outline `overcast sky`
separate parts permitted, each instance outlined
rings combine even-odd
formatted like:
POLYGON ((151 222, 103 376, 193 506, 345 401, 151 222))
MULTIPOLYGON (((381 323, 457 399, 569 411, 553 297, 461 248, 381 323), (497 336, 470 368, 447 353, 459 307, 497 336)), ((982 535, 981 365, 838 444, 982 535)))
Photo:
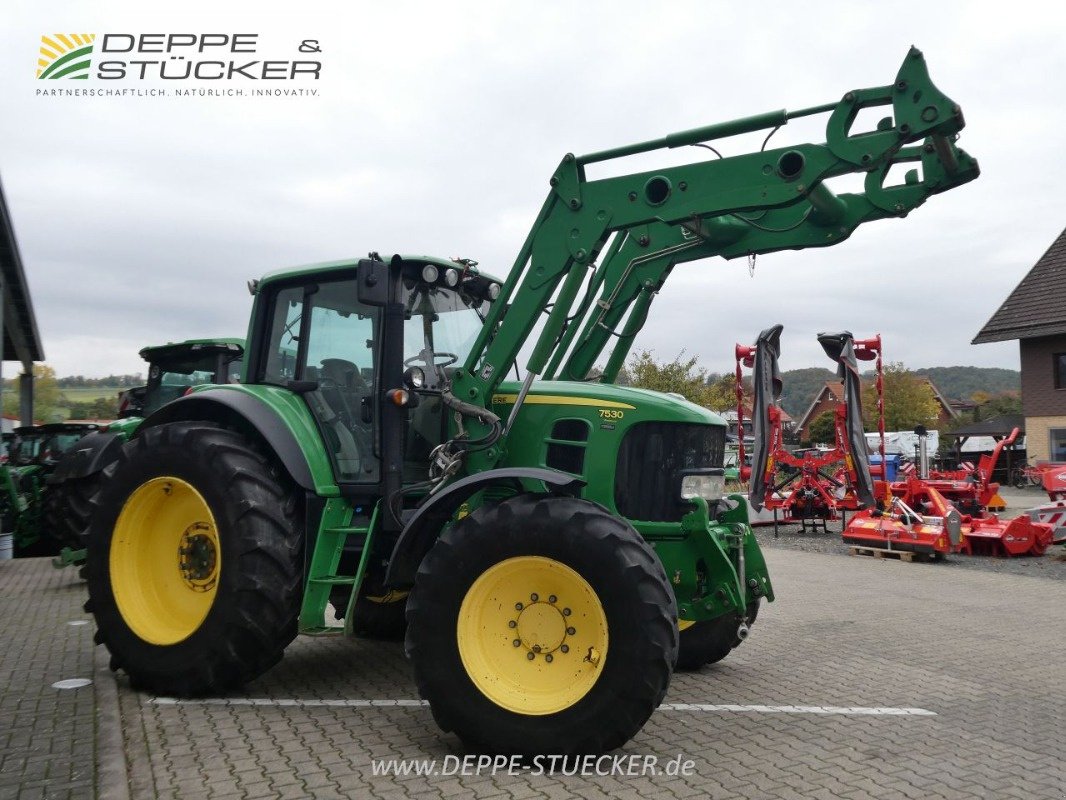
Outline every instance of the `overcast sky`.
MULTIPOLYGON (((814 339, 821 330, 851 329, 857 336, 884 335, 887 359, 915 367, 964 364, 1018 368, 1017 343, 971 346, 970 340, 1066 224, 1063 143, 1066 115, 1066 10, 1057 3, 710 3, 269 3, 38 2, 7 0, 0 18, 0 171, 16 230, 47 358, 60 375, 143 372, 137 350, 146 344, 211 335, 244 335, 250 306, 246 280, 284 266, 362 255, 371 250, 470 257, 505 275, 548 190, 547 181, 564 152, 588 152, 750 114, 836 101, 846 90, 889 84, 912 42, 923 50, 936 85, 962 106, 967 123, 959 144, 980 161, 983 175, 975 182, 931 199, 906 219, 867 224, 839 247, 762 255, 751 278, 745 260, 708 260, 678 267, 656 302, 638 344, 667 359, 684 349, 712 370, 731 369, 734 341, 748 342, 771 323, 784 323, 783 368, 830 365, 814 339), (34 70, 41 33, 259 33, 260 51, 291 59, 302 39, 320 41, 323 79, 282 85, 315 87, 317 98, 39 98, 37 88, 100 88, 104 81, 36 81, 34 70)), ((789 124, 775 135, 773 145, 823 140, 824 116, 816 125, 789 124)), ((707 151, 690 149, 626 163, 627 171, 703 158, 707 151)), ((758 149, 762 136, 722 141, 726 155, 758 149)), ((162 86, 160 82, 115 81, 126 88, 162 86)))

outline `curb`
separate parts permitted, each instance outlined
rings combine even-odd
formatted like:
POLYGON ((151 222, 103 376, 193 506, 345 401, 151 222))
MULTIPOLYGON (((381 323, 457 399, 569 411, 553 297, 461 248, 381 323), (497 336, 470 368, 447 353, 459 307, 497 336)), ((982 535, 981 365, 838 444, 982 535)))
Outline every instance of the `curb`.
POLYGON ((129 773, 123 738, 121 714, 115 677, 109 668, 106 647, 94 646, 93 662, 94 668, 94 686, 96 690, 96 738, 95 761, 95 788, 97 800, 130 800, 129 773))

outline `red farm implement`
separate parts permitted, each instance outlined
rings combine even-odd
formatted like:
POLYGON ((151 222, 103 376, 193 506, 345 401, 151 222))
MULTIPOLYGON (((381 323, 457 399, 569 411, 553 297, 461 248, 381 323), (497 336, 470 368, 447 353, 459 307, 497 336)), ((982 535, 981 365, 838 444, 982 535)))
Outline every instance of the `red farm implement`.
MULTIPOLYGON (((1052 526, 1030 512, 1006 521, 987 511, 987 506, 998 502, 999 484, 990 480, 1003 447, 1013 443, 1019 432, 1016 427, 1008 437, 998 442, 992 454, 982 456, 976 468, 922 475, 909 474, 905 479, 888 483, 879 480, 876 485, 877 506, 858 512, 845 527, 842 536, 846 544, 868 548, 925 553, 938 559, 950 553, 996 556, 1042 555, 1053 541, 1052 526)), ((883 384, 879 375, 877 386, 882 459, 884 464, 883 384)), ((919 428, 920 462, 924 467, 928 464, 924 428, 919 428)))
MULTIPOLYGON (((1026 514, 1007 521, 995 515, 983 513, 975 516, 963 514, 931 482, 912 477, 906 481, 891 483, 891 497, 880 501, 877 508, 857 513, 843 531, 843 540, 846 544, 871 548, 922 553, 938 558, 951 553, 971 555, 1000 556, 1042 555, 1052 543, 1052 527, 1036 521, 1026 514)), ((884 484, 878 481, 877 486, 880 495, 884 497, 884 484)))
POLYGON ((1005 509, 1005 503, 999 494, 1000 484, 991 480, 1003 447, 1012 445, 1020 432, 1018 428, 1014 428, 1008 437, 997 442, 991 455, 982 455, 976 467, 972 469, 962 468, 954 470, 931 471, 925 481, 947 498, 963 513, 979 516, 989 509, 1005 509))
POLYGON ((1040 463, 1037 468, 1041 470, 1041 482, 1043 487, 1047 492, 1051 502, 1029 509, 1026 513, 1032 520, 1051 526, 1053 543, 1066 545, 1066 463, 1040 463))
MULTIPOLYGON (((850 333, 820 334, 818 339, 828 356, 838 364, 838 374, 844 385, 844 401, 833 410, 833 444, 827 449, 792 453, 785 447, 782 416, 778 401, 781 391, 781 380, 777 365, 782 327, 778 325, 761 332, 753 346, 737 344, 735 349, 738 416, 742 430, 744 414, 742 380, 744 367, 751 368, 754 387, 752 411, 754 442, 752 468, 743 468, 742 477, 749 479, 751 505, 757 512, 765 508, 773 512, 776 537, 779 523, 800 523, 806 532, 808 525, 825 530, 828 521, 840 519, 842 514, 869 506, 873 503, 872 485, 862 428, 860 390, 857 360, 877 360, 880 375, 880 339, 855 340, 850 333)), ((744 444, 740 441, 740 463, 744 464, 744 444)))

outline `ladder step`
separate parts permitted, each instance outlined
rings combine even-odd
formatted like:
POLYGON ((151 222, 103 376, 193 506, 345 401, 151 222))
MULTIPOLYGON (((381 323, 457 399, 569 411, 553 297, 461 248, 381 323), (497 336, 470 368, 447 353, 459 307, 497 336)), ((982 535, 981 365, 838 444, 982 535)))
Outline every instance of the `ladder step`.
POLYGON ((365 537, 369 532, 367 528, 361 527, 338 527, 334 528, 327 528, 322 531, 322 534, 340 536, 361 536, 365 537))
POLYGON ((341 585, 354 585, 355 581, 355 576, 350 576, 327 575, 308 579, 310 583, 320 584, 341 585))

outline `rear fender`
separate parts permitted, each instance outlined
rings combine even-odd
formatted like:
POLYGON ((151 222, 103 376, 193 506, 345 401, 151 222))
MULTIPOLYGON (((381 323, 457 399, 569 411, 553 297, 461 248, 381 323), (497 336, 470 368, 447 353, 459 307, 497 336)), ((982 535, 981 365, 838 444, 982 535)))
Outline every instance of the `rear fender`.
POLYGON ((339 490, 334 478, 331 463, 323 445, 319 431, 307 407, 297 395, 279 387, 238 385, 234 384, 195 392, 166 404, 147 418, 138 430, 138 434, 152 427, 177 421, 207 420, 244 430, 261 438, 277 458, 293 481, 303 489, 325 497, 338 496, 339 490))

